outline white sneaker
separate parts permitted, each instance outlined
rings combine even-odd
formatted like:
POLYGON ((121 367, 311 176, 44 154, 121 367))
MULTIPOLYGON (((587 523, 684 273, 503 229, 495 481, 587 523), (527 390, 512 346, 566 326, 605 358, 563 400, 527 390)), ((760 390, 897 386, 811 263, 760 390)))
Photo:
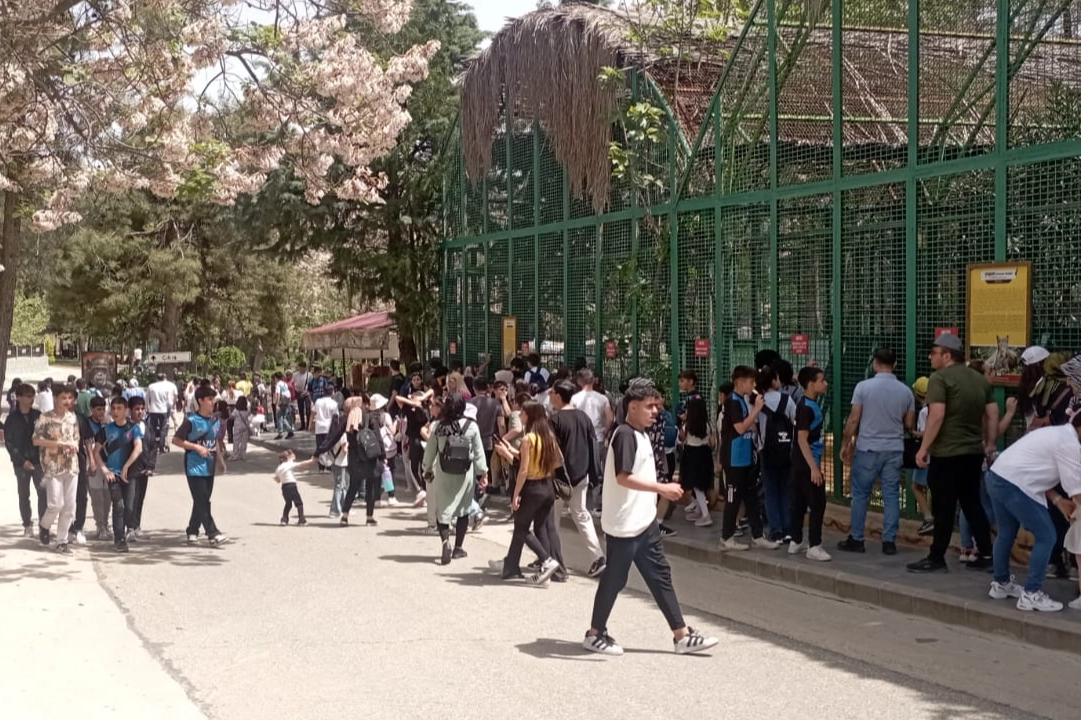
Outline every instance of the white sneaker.
POLYGON ((24 533, 23 537, 32 539, 36 538, 36 535, 33 526, 25 526, 24 529, 24 533))
POLYGON ((808 551, 809 547, 808 543, 804 541, 798 544, 794 541, 790 541, 788 547, 788 554, 795 555, 804 552, 808 551))
POLYGON ((187 544, 194 544, 198 542, 198 536, 194 534, 187 534, 187 544))
POLYGON ((684 512, 688 515, 693 515, 698 513, 697 504, 684 506, 684 512))
POLYGON ((526 578, 527 582, 533 585, 542 585, 547 583, 551 577, 560 567, 559 563, 554 558, 548 558, 543 562, 539 571, 526 578))
POLYGON ((78 545, 83 545, 83 546, 87 545, 87 541, 86 537, 82 531, 78 531, 75 535, 75 544, 78 545))
POLYGON ((1081 610, 1081 596, 1080 598, 1075 599, 1067 604, 1071 609, 1081 610))
POLYGON ((413 507, 420 507, 425 504, 427 494, 425 490, 419 491, 413 504, 413 507))
POLYGON ((753 543, 754 547, 763 550, 775 550, 779 548, 781 544, 778 542, 772 541, 763 536, 758 538, 754 539, 753 543))
POLYGON ((828 562, 833 558, 824 549, 821 545, 813 547, 809 548, 806 553, 806 557, 810 560, 822 562, 828 562))
POLYGON ((227 535, 223 533, 219 533, 208 540, 212 546, 219 546, 228 541, 229 539, 227 535))
POLYGON ((1042 591, 1034 592, 1023 592, 1017 602, 1017 610, 1028 611, 1034 610, 1044 612, 1054 612, 1063 610, 1063 604, 1053 600, 1042 591))
POLYGON ((134 530, 134 535, 136 539, 141 540, 145 540, 149 538, 149 536, 146 532, 138 528, 134 530))
POLYGON ((388 498, 386 505, 389 507, 398 507, 404 505, 396 498, 388 498))
POLYGON ((692 628, 688 627, 689 634, 678 641, 674 641, 674 651, 678 654, 682 654, 697 653, 711 648, 719 643, 719 639, 712 637, 705 637, 696 630, 692 628))
POLYGON ((1011 575, 1009 581, 1005 583, 1000 583, 996 581, 991 582, 989 593, 989 597, 993 599, 1000 600, 1008 598, 1020 598, 1024 591, 1023 587, 1014 582, 1015 577, 1011 575))
POLYGON ((582 643, 582 647, 588 651, 604 655, 619 656, 623 655, 624 651, 616 642, 612 637, 605 633, 601 633, 595 636, 586 635, 582 643))
POLYGON ((719 550, 724 551, 734 552, 741 551, 746 551, 750 550, 750 545, 739 542, 734 536, 726 540, 721 540, 719 544, 719 550))
POLYGON ((708 527, 713 524, 713 520, 711 516, 707 516, 705 517, 698 517, 694 522, 695 527, 708 527))

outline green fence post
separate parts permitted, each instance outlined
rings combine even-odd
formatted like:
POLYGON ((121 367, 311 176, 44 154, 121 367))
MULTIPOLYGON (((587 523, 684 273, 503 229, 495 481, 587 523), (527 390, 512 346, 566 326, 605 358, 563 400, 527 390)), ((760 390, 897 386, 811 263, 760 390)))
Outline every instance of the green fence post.
MULTIPOLYGON (((640 346, 638 320, 639 305, 638 300, 639 293, 638 289, 641 272, 639 253, 639 220, 634 218, 631 222, 631 251, 635 272, 634 276, 635 292, 632 298, 631 321, 631 369, 632 375, 637 376, 639 372, 639 362, 640 346)), ((631 73, 631 104, 637 103, 639 96, 638 72, 635 68, 631 73)), ((632 208, 636 210, 639 208, 639 201, 638 192, 636 188, 632 192, 632 208)), ((631 163, 634 164, 634 157, 632 153, 631 163)))
MULTIPOLYGON (((461 312, 462 326, 460 332, 460 346, 458 349, 463 357, 463 367, 465 364, 464 359, 466 355, 467 345, 466 329, 468 325, 467 320, 467 310, 470 302, 469 285, 469 275, 467 269, 469 263, 470 251, 469 246, 461 251, 461 297, 462 301, 461 312)), ((447 360, 449 362, 450 358, 448 353, 447 360)))
MULTIPOLYGON (((449 314, 450 302, 445 302, 442 314, 443 320, 442 326, 441 349, 441 358, 449 360, 448 348, 449 314)), ((442 253, 442 277, 445 282, 449 281, 449 271, 448 252, 445 248, 442 253)), ((445 298, 449 289, 444 288, 442 292, 445 298)))
POLYGON ((668 398, 677 399, 678 378, 682 356, 680 343, 679 282, 678 264, 679 260, 678 245, 678 215, 676 197, 676 150, 675 137, 679 131, 674 119, 674 115, 669 114, 668 133, 668 144, 669 188, 669 252, 670 292, 670 359, 670 381, 668 398))
MULTIPOLYGON (((906 383, 910 388, 916 379, 917 329, 917 309, 918 277, 917 273, 918 223, 917 180, 914 173, 918 163, 920 106, 919 97, 919 0, 909 0, 908 32, 909 58, 907 85, 908 101, 908 113, 907 132, 908 136, 907 159, 908 176, 905 182, 906 195, 905 288, 905 377, 906 383)), ((905 484, 905 507, 908 515, 915 517, 916 501, 910 484, 905 484)))
POLYGON ((603 367, 602 339, 603 335, 603 320, 602 303, 604 295, 603 290, 604 277, 602 271, 604 231, 604 224, 600 223, 595 227, 594 282, 595 328, 594 356, 595 366, 599 373, 603 367))
MULTIPOLYGON (((715 382, 714 391, 718 390, 724 381, 726 369, 723 341, 723 319, 724 259, 723 236, 719 204, 713 207, 714 219, 714 338, 713 347, 715 367, 715 382)), ((714 197, 722 193, 721 183, 722 165, 721 119, 722 115, 719 89, 712 113, 714 152, 714 174, 715 180, 714 197)))
MULTIPOLYGON (((564 355, 567 356, 567 349, 574 347, 571 331, 569 296, 569 263, 570 245, 569 230, 564 226, 562 234, 564 252, 562 270, 563 296, 564 340, 564 355)), ((570 217, 570 205, 569 184, 565 170, 561 169, 561 184, 562 220, 564 224, 570 217)))
POLYGON ((490 335, 491 319, 490 281, 488 260, 491 258, 491 249, 494 241, 489 241, 484 244, 484 311, 484 353, 491 357, 491 339, 490 335))
POLYGON ((842 298, 843 259, 842 250, 842 193, 839 186, 842 174, 843 114, 843 86, 842 63, 844 4, 843 0, 833 0, 832 11, 832 101, 833 123, 832 175, 835 186, 832 194, 831 313, 832 318, 831 355, 831 423, 833 435, 833 496, 838 499, 844 498, 844 471, 840 456, 843 433, 843 410, 842 397, 843 377, 841 360, 843 355, 842 298))
MULTIPOLYGON (((778 184, 778 97, 777 74, 777 31, 776 0, 767 0, 767 22, 769 31, 767 35, 769 111, 769 179, 771 191, 776 191, 778 184)), ((779 281, 778 202, 776 192, 772 192, 769 207, 770 216, 769 239, 770 274, 770 310, 771 344, 774 349, 779 348, 779 281)))
MULTIPOLYGON (((539 234, 534 234, 533 290, 534 302, 534 326, 537 346, 536 353, 542 353, 544 334, 541 330, 540 315, 540 283, 539 269, 541 264, 539 234)), ((540 199, 540 153, 539 124, 534 120, 532 136, 532 149, 533 215, 533 228, 539 227, 540 199)))
MULTIPOLYGON (((1009 64, 1010 0, 996 0, 995 143, 994 152, 996 160, 995 167, 995 236, 994 257, 997 262, 1006 260, 1007 250, 1008 170, 1005 157, 1009 140, 1008 130, 1009 114, 1009 64)), ((1005 390, 1001 386, 994 389, 995 400, 1001 408, 1005 401, 1005 390)), ((1000 440, 998 444, 1000 448, 1004 445, 1004 440, 1000 440)), ((1026 343, 1033 339, 1027 338, 1026 343)))

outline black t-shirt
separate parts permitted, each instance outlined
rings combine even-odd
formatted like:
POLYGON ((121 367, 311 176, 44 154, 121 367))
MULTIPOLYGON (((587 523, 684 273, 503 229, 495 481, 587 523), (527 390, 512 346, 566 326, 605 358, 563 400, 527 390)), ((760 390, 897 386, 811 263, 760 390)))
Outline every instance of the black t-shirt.
POLYGON ((428 416, 426 411, 422 408, 406 407, 405 413, 406 421, 406 436, 411 439, 415 440, 421 438, 421 430, 428 422, 428 416))
POLYGON ((497 427, 497 420, 502 411, 502 403, 491 396, 481 395, 468 401, 477 408, 477 423, 485 449, 491 450, 497 427))
POLYGON ((567 408, 554 413, 550 420, 551 427, 558 440, 563 455, 566 474, 571 483, 575 483, 587 477, 593 471, 594 435, 592 422, 584 412, 578 409, 567 408))

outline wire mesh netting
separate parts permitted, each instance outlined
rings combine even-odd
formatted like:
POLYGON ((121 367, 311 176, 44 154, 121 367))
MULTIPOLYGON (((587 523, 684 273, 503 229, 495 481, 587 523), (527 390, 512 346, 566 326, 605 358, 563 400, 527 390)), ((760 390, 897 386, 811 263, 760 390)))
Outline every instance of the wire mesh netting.
POLYGON ((612 124, 612 141, 633 151, 634 169, 650 181, 614 176, 603 208, 568 192, 566 174, 551 149, 553 128, 518 119, 508 136, 502 121, 494 127, 491 164, 478 183, 466 178, 460 128, 450 138, 444 188, 443 354, 466 363, 502 349, 502 319, 517 317, 516 349, 538 350, 552 367, 585 359, 612 387, 633 374, 649 376, 671 394, 679 370, 694 369, 704 391, 763 349, 774 348, 798 367, 811 361, 826 370, 831 386, 826 402, 827 478, 835 498, 847 494, 846 473, 838 462, 842 430, 855 384, 868 376, 873 350, 886 345, 899 355, 898 376, 907 383, 931 372, 927 354, 937 328, 967 332, 967 265, 1008 259, 1033 262, 1032 342, 1069 351, 1081 344, 1081 79, 1081 45, 1074 22, 1081 22, 1081 0, 1010 0, 1008 13, 996 14, 997 0, 922 0, 917 18, 908 3, 816 2, 812 0, 761 0, 716 56, 659 57, 646 69, 630 70, 635 99, 663 110, 663 131, 655 141, 628 143, 625 121, 612 124))

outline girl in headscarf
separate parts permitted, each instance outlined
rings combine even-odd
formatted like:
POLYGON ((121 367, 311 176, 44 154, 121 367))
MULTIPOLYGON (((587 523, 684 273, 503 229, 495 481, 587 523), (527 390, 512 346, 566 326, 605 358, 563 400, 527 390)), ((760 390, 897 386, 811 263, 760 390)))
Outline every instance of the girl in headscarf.
MULTIPOLYGON (((376 525, 374 514, 375 503, 380 494, 382 458, 367 459, 360 445, 359 433, 362 429, 369 428, 378 436, 379 430, 373 422, 373 417, 363 409, 367 399, 362 395, 347 399, 345 403, 346 421, 342 431, 346 436, 348 447, 348 464, 349 486, 343 503, 340 525, 344 526, 348 525, 351 508, 354 501, 363 488, 366 510, 366 524, 370 526, 376 525)), ((324 445, 332 443, 333 436, 328 435, 324 445)))
POLYGON ((1068 353, 1055 352, 1043 361, 1044 376, 1036 383, 1031 395, 1035 415, 1028 425, 1029 430, 1050 425, 1054 426, 1066 424, 1069 419, 1068 413, 1074 396, 1063 371, 1063 365, 1071 359, 1068 353))

